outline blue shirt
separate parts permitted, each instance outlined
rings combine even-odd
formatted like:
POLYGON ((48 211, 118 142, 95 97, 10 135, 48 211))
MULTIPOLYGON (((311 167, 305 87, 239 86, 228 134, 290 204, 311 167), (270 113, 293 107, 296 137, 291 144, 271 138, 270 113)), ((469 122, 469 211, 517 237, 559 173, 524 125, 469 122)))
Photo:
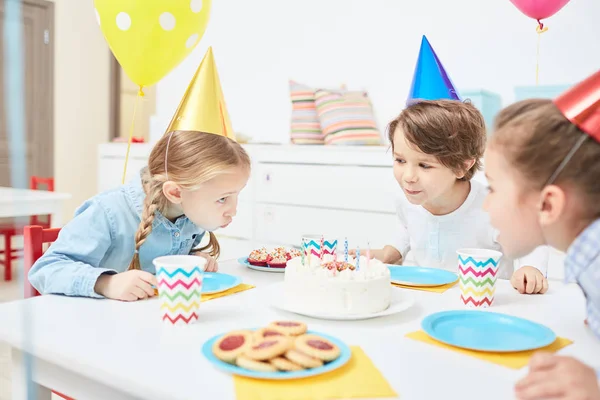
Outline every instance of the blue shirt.
POLYGON ((584 230, 576 239, 567 251, 565 262, 565 280, 568 282, 575 282, 581 287, 586 299, 587 318, 588 324, 595 335, 600 339, 600 219, 598 219, 584 230))
MULTIPOLYGON (((58 238, 33 266, 28 275, 29 281, 42 294, 62 294, 71 296, 102 297, 93 290, 99 276, 104 273, 113 274, 126 271, 133 257, 135 248, 135 234, 140 223, 145 195, 140 176, 127 183, 117 188, 97 195, 84 203, 75 213, 75 217, 61 229, 58 238)), ((205 232, 183 215, 173 223, 157 211, 152 230, 139 251, 141 269, 155 274, 153 259, 164 255, 187 254, 198 246, 205 232)))

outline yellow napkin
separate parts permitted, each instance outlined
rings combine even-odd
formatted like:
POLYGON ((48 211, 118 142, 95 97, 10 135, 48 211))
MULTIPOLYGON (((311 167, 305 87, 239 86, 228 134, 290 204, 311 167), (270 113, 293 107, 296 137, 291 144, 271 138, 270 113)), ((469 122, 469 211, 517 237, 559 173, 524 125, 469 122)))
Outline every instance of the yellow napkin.
POLYGON ((397 395, 363 350, 357 346, 351 346, 352 357, 346 365, 334 371, 313 377, 291 380, 264 380, 235 376, 234 381, 237 400, 314 400, 360 398, 396 398, 397 395))
MULTIPOLYGON (((211 300, 217 298, 223 297, 240 292, 254 288, 255 286, 247 284, 241 284, 230 289, 222 292, 211 294, 204 294, 200 297, 202 302, 211 300)), ((159 294, 158 289, 153 289, 156 296, 159 294)))
POLYGON ((410 289, 417 290, 433 292, 439 293, 443 293, 454 286, 458 281, 459 280, 456 281, 445 285, 429 287, 431 286, 410 286, 399 284, 391 283, 396 287, 410 289))
POLYGON ((476 351, 464 349, 448 345, 437 341, 428 336, 424 331, 416 331, 406 335, 406 337, 426 343, 448 349, 503 366, 514 369, 519 369, 527 365, 533 354, 538 351, 555 352, 573 343, 571 340, 558 337, 555 342, 546 347, 536 350, 507 353, 497 353, 476 351))
POLYGON ((217 298, 228 296, 233 294, 255 288, 255 286, 249 284, 245 284, 243 283, 228 290, 222 292, 211 294, 204 294, 200 297, 202 302, 211 300, 217 298))

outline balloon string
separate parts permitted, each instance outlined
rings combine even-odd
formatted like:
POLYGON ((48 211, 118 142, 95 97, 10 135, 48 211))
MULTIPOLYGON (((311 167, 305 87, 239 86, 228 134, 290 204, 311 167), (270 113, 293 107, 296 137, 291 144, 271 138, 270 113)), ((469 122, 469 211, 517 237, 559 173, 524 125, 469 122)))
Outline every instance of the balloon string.
POLYGON ((134 129, 134 125, 136 114, 140 99, 145 96, 142 85, 139 88, 138 94, 135 101, 132 119, 130 126, 129 134, 128 143, 125 159, 122 181, 123 185, 125 183, 127 168, 130 151, 133 135, 134 129))
POLYGON ((538 35, 537 44, 536 65, 536 70, 535 75, 536 87, 539 83, 539 72, 540 54, 541 34, 547 31, 549 27, 545 27, 543 23, 538 19, 537 22, 538 22, 538 26, 536 27, 536 31, 538 35))

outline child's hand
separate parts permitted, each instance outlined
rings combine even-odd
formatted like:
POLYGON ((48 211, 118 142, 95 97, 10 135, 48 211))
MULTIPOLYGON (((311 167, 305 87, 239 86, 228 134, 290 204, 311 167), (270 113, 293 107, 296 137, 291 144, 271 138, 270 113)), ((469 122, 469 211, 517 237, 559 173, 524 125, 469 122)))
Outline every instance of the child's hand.
POLYGON ((516 384, 515 391, 517 398, 521 400, 553 398, 551 399, 594 400, 600 400, 600 389, 597 376, 593 369, 573 358, 553 355, 549 353, 536 353, 530 361, 530 370, 528 375, 516 384))
POLYGON ((112 275, 104 274, 99 277, 94 288, 95 292, 107 298, 124 301, 134 301, 154 296, 155 292, 152 285, 157 286, 157 281, 155 276, 148 272, 140 270, 131 270, 125 272, 112 275))
POLYGON ((215 258, 213 258, 210 254, 198 251, 191 254, 205 258, 207 262, 205 266, 205 271, 208 272, 217 272, 218 270, 218 263, 215 258))
POLYGON ((524 266, 515 271, 511 279, 511 283, 515 289, 519 291, 522 294, 544 294, 548 289, 548 281, 538 269, 530 266, 524 266))
MULTIPOLYGON (((374 258, 384 263, 389 264, 399 264, 402 260, 402 256, 398 250, 392 246, 387 245, 382 249, 370 249, 370 255, 371 259, 374 258)), ((354 256, 356 255, 356 250, 352 249, 353 250, 349 250, 349 255, 354 256)), ((366 256, 366 250, 361 250, 361 256, 366 256)))
MULTIPOLYGON (((370 259, 377 259, 381 260, 383 256, 383 249, 371 249, 370 252, 370 259)), ((356 249, 350 249, 348 252, 349 255, 355 257, 356 255, 356 249)), ((361 249, 361 253, 360 251, 361 256, 362 256, 366 257, 367 255, 366 249, 361 249)))

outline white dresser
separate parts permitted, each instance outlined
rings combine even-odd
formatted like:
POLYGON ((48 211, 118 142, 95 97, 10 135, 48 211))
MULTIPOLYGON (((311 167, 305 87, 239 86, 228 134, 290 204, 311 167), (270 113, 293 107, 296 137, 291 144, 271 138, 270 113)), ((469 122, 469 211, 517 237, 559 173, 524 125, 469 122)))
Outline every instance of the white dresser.
MULTIPOLYGON (((219 236, 249 240, 251 246, 268 243, 299 245, 302 234, 326 234, 340 238, 347 237, 352 247, 358 245, 365 246, 368 241, 373 248, 387 244, 394 235, 396 219, 393 199, 399 188, 393 177, 391 150, 387 147, 357 147, 274 145, 244 145, 253 162, 251 178, 240 197, 237 216, 229 227, 217 232, 219 236)), ((99 163, 98 190, 103 191, 119 185, 121 181, 126 144, 102 144, 99 149, 99 163)), ((145 165, 152 146, 148 144, 132 144, 127 179, 131 178, 145 165)), ((552 254, 549 276, 558 277, 562 275, 561 255, 552 254)), ((478 173, 475 179, 485 182, 484 174, 478 173)))

